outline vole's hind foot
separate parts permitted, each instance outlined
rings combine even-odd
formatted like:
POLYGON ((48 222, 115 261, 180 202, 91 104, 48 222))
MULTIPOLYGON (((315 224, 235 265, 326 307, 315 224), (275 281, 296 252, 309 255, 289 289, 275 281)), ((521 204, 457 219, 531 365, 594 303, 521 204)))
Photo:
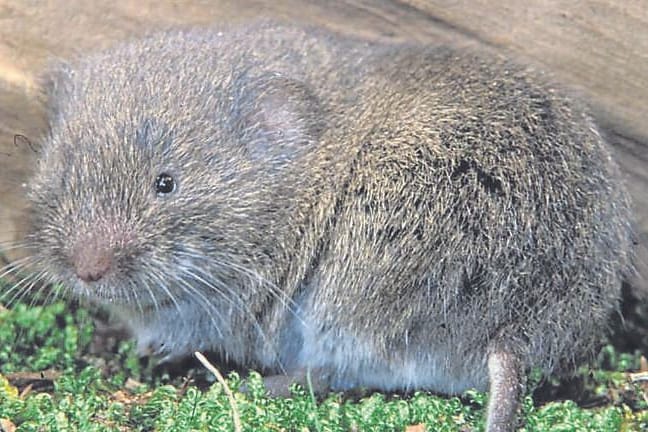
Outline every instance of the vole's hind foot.
POLYGON ((487 411, 487 432, 511 432, 517 429, 518 423, 518 411, 521 405, 521 399, 524 393, 525 385, 525 380, 522 365, 516 354, 499 341, 492 341, 489 347, 488 360, 488 369, 490 385, 489 392, 489 399, 487 411))
MULTIPOLYGON (((323 394, 330 390, 330 375, 325 369, 308 369, 304 368, 293 371, 289 374, 281 374, 268 376, 264 378, 264 385, 269 396, 274 397, 291 397, 290 387, 294 384, 298 384, 307 390, 312 389, 313 393, 317 395, 323 394)), ((246 393, 247 389, 246 386, 242 386, 240 390, 246 393)))

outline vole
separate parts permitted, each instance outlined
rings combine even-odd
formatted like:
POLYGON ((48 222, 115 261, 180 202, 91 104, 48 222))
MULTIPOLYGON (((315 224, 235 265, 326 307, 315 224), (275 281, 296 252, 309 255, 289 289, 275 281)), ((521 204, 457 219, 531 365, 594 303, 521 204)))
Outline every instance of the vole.
POLYGON ((366 41, 297 25, 262 22, 222 28, 172 30, 124 43, 53 68, 44 84, 50 124, 36 173, 28 186, 33 230, 27 237, 40 278, 63 284, 71 294, 105 306, 131 329, 140 353, 168 362, 200 350, 219 352, 240 365, 298 379, 306 371, 315 371, 323 386, 338 390, 361 386, 385 391, 423 389, 454 395, 470 388, 489 391, 487 431, 512 431, 528 369, 538 366, 546 374, 571 368, 581 354, 591 352, 618 305, 622 279, 631 269, 632 232, 629 200, 610 150, 586 108, 541 75, 495 54, 464 48, 366 41))

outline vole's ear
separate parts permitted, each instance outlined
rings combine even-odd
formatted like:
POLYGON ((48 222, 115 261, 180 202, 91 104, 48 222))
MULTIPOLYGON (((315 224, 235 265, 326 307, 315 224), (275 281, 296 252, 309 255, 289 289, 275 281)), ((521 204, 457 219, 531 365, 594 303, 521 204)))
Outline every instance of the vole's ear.
POLYGON ((254 79, 242 86, 243 90, 237 99, 238 112, 236 116, 239 120, 238 132, 251 158, 279 167, 298 157, 317 143, 322 131, 323 116, 319 100, 303 82, 277 75, 272 75, 254 79))
POLYGON ((57 60, 50 63, 46 69, 37 80, 40 92, 40 99, 46 109, 49 116, 55 115, 59 112, 60 106, 60 101, 63 100, 63 96, 70 91, 73 74, 71 66, 67 63, 61 60, 57 60))

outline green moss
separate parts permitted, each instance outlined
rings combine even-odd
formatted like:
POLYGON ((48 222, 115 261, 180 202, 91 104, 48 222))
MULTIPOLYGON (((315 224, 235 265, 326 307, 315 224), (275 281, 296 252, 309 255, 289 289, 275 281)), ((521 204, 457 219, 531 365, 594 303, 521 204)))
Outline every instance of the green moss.
POLYGON ((22 370, 39 371, 50 368, 56 368, 64 370, 73 369, 76 365, 78 353, 89 344, 92 337, 92 326, 87 312, 81 309, 72 314, 68 312, 64 304, 59 302, 48 306, 38 306, 30 307, 23 304, 18 304, 12 309, 0 313, 0 372, 7 373, 22 370))
MULTIPOLYGON (((84 362, 92 335, 91 321, 84 310, 69 311, 61 302, 46 307, 18 305, 11 310, 0 312, 0 386, 0 419, 8 419, 18 427, 18 431, 233 431, 231 402, 220 384, 216 383, 203 390, 177 381, 163 381, 158 374, 152 379, 149 371, 142 368, 129 343, 121 344, 111 360, 119 368, 97 367, 107 362, 84 362), (5 378, 18 371, 39 371, 53 368, 61 373, 49 389, 21 393, 5 378), (143 385, 133 389, 122 388, 129 377, 144 380, 143 385)), ((245 381, 248 393, 235 392, 235 401, 245 431, 404 431, 407 425, 425 424, 428 431, 482 430, 486 395, 471 390, 460 398, 443 398, 421 392, 405 397, 374 394, 355 401, 334 393, 317 402, 307 390, 294 386, 292 398, 274 399, 266 396, 261 376, 252 372, 245 381)), ((638 368, 638 355, 618 353, 606 346, 597 361, 608 369, 581 369, 582 384, 594 395, 616 394, 625 395, 616 398, 608 396, 608 404, 584 410, 573 401, 558 401, 536 406, 531 396, 525 397, 523 409, 526 420, 524 431, 639 431, 648 429, 648 410, 641 387, 629 384, 624 371, 638 368)), ((228 386, 235 391, 244 382, 235 372, 228 377, 228 386)))

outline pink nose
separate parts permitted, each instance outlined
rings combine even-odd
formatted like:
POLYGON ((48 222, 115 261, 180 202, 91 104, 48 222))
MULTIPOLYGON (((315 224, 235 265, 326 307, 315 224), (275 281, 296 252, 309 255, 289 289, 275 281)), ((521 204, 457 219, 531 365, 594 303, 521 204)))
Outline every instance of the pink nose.
POLYGON ((113 260, 113 252, 111 248, 96 239, 82 239, 77 245, 74 250, 72 261, 76 275, 82 280, 86 282, 95 282, 104 277, 111 268, 113 260))

